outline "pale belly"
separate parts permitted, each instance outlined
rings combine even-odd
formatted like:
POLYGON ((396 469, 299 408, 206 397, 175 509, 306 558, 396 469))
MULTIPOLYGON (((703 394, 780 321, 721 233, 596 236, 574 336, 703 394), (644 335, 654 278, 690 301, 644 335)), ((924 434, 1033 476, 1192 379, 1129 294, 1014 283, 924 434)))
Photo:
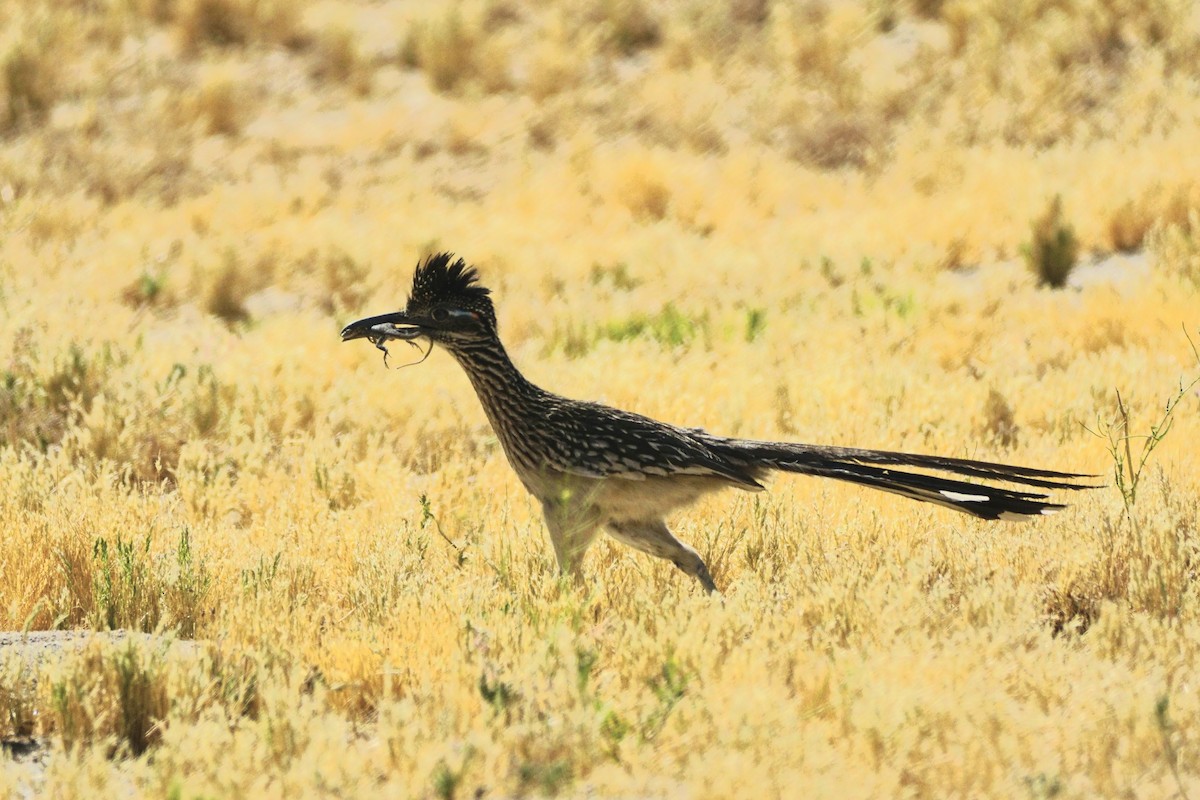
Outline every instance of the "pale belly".
POLYGON ((703 495, 727 488, 741 488, 722 478, 710 476, 675 475, 670 477, 648 476, 640 480, 617 477, 597 479, 560 473, 545 473, 536 475, 521 475, 521 480, 529 491, 543 503, 571 505, 603 524, 613 520, 636 520, 661 519, 673 511, 689 505, 703 495))

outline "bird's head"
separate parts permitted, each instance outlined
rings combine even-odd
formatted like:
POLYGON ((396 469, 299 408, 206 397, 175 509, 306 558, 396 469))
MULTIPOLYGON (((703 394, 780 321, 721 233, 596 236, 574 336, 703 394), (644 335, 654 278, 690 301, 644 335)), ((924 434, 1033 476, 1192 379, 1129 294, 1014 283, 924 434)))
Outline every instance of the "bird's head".
POLYGON ((342 341, 366 338, 382 349, 382 342, 387 339, 410 341, 424 337, 451 350, 494 337, 496 333, 496 317, 489 290, 478 283, 477 271, 450 253, 440 253, 430 256, 416 267, 410 295, 404 310, 358 320, 347 325, 341 332, 342 341))

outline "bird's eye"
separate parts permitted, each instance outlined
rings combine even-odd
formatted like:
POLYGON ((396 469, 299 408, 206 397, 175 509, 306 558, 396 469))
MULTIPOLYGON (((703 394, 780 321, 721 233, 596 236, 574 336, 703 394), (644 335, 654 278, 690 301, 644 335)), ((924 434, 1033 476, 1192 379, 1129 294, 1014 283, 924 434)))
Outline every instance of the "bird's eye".
POLYGON ((434 321, 441 322, 446 321, 449 316, 448 310, 444 308, 437 308, 432 311, 431 316, 434 321))

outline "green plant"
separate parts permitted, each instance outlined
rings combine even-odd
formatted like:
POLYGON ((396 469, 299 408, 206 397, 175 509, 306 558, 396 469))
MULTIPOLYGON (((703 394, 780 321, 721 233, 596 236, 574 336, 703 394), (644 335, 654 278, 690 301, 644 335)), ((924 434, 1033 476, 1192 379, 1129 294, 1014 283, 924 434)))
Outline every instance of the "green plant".
POLYGON ((576 655, 577 686, 581 697, 585 698, 589 697, 589 684, 594 670, 599 660, 598 652, 589 648, 576 646, 576 655))
POLYGON ((642 738, 645 742, 654 740, 664 728, 671 713, 685 695, 690 678, 689 674, 672 654, 663 661, 659 674, 649 680, 648 684, 659 704, 642 723, 642 738))
POLYGON ((134 628, 140 630, 152 630, 159 622, 159 607, 151 587, 152 580, 149 564, 151 538, 148 534, 140 545, 132 539, 126 540, 119 532, 111 544, 107 538, 99 537, 93 541, 93 598, 92 625, 100 629, 134 628))
POLYGON ((1055 195, 1044 213, 1031 222, 1031 239, 1023 246, 1022 251, 1027 264, 1037 277, 1039 285, 1054 288, 1064 287, 1072 270, 1076 266, 1079 254, 1079 243, 1073 228, 1065 217, 1061 195, 1055 195))
POLYGON ((254 597, 264 596, 268 594, 272 588, 282 560, 282 553, 278 552, 269 560, 261 556, 254 567, 241 570, 241 583, 243 592, 254 597))
MULTIPOLYGON (((475 756, 475 749, 469 745, 453 757, 440 759, 436 767, 434 765, 432 779, 433 785, 433 795, 440 800, 454 800, 462 788, 463 782, 467 780, 467 771, 470 767, 470 763, 475 756)), ((476 790, 475 796, 482 794, 481 790, 476 790)))
POLYGON ((480 676, 478 686, 481 697, 496 713, 508 719, 511 713, 511 707, 520 695, 512 685, 500 679, 490 680, 486 673, 480 676))
MULTIPOLYGON (((1178 617, 1190 596, 1194 573, 1190 566, 1194 544, 1186 533, 1187 523, 1171 522, 1169 517, 1180 509, 1165 481, 1160 484, 1165 501, 1144 515, 1136 507, 1151 455, 1164 440, 1174 425, 1179 404, 1200 382, 1199 375, 1186 384, 1181 380, 1177 391, 1167 399, 1162 416, 1150 425, 1147 434, 1133 434, 1130 408, 1121 394, 1117 392, 1117 413, 1114 420, 1099 422, 1092 434, 1104 439, 1113 465, 1114 482, 1122 498, 1122 510, 1116 518, 1106 516, 1100 524, 1100 555, 1096 576, 1090 589, 1080 592, 1069 589, 1063 595, 1063 619, 1078 618, 1084 630, 1098 614, 1097 599, 1129 601, 1136 607, 1170 618, 1178 617)), ((1192 343, 1192 349, 1200 365, 1200 354, 1192 343)))
POLYGON ((204 617, 211 584, 208 567, 194 552, 190 528, 182 526, 174 549, 155 557, 151 555, 152 534, 148 534, 140 541, 117 534, 111 541, 105 537, 96 537, 92 543, 90 604, 87 596, 80 596, 88 590, 79 583, 75 561, 67 551, 61 552, 59 557, 76 597, 76 602, 90 607, 90 624, 97 629, 130 629, 148 632, 156 630, 163 624, 170 624, 181 637, 190 638, 195 636, 199 622, 204 617))
POLYGON ((350 473, 340 466, 334 466, 332 476, 330 467, 323 462, 318 461, 314 469, 314 482, 319 492, 325 497, 330 509, 335 511, 352 507, 357 501, 356 484, 354 478, 350 473))
POLYGON ((563 757, 546 762, 530 761, 522 763, 518 769, 518 776, 522 787, 537 786, 544 796, 553 796, 568 785, 573 777, 573 770, 569 761, 563 757))
POLYGON ((689 345, 698 334, 707 331, 708 319, 706 314, 695 320, 685 315, 677 309, 673 303, 667 303, 655 314, 637 314, 623 321, 610 323, 600 329, 598 338, 619 342, 645 336, 661 344, 672 347, 681 347, 689 345))
POLYGON ((206 601, 210 590, 210 578, 206 564, 197 558, 192 546, 191 532, 185 525, 180 531, 174 554, 174 563, 163 588, 166 608, 174 622, 178 635, 184 638, 192 638, 196 635, 198 623, 204 614, 206 601))
POLYGON ((1169 718, 1169 696, 1163 694, 1155 704, 1155 721, 1163 743, 1164 754, 1166 758, 1178 790, 1178 795, 1185 800, 1190 800, 1179 769, 1179 752, 1172 741, 1171 736, 1176 727, 1169 718))
POLYGON ((745 339, 747 343, 753 343, 761 334, 765 330, 766 324, 766 313, 764 309, 758 308, 751 308, 746 311, 747 317, 745 339))
POLYGON ((607 266, 596 263, 592 265, 589 275, 590 283, 594 286, 598 286, 607 282, 615 289, 623 291, 629 291, 642 285, 643 281, 630 273, 628 262, 620 261, 607 266))
POLYGON ((465 768, 453 769, 443 760, 438 762, 432 777, 435 796, 443 800, 453 800, 456 796, 459 788, 463 781, 465 768))
POLYGON ((165 297, 164 288, 166 280, 166 273, 162 270, 153 272, 145 268, 139 276, 122 291, 122 299, 131 306, 136 307, 146 306, 155 307, 161 305, 165 297))
MULTIPOLYGON (((1108 451, 1113 463, 1114 482, 1121 493, 1126 515, 1131 519, 1145 468, 1151 455, 1167 436, 1175 421, 1175 413, 1179 404, 1200 382, 1200 374, 1185 385, 1181 378, 1178 389, 1166 400, 1162 416, 1149 426, 1147 434, 1134 434, 1131 430, 1130 412, 1119 391, 1116 392, 1117 416, 1113 422, 1098 422, 1096 430, 1090 430, 1093 434, 1106 439, 1108 451), (1140 448, 1135 457, 1133 446, 1135 440, 1140 441, 1140 448)), ((1200 351, 1185 330, 1185 335, 1199 366, 1200 362, 1200 351)))
POLYGON ((440 537, 454 549, 456 556, 456 566, 462 568, 467 558, 466 546, 459 546, 445 534, 439 521, 432 511, 431 504, 426 494, 422 493, 419 499, 422 510, 421 528, 425 529, 431 522, 440 537))

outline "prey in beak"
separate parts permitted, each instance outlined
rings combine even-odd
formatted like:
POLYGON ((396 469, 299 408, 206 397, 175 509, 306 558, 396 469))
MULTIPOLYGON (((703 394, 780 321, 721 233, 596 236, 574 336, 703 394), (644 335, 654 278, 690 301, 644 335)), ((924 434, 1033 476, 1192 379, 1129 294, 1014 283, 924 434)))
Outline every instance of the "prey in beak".
MULTIPOLYGON (((361 338, 365 338, 384 354, 384 363, 386 368, 389 352, 384 342, 393 339, 407 342, 415 348, 420 349, 415 340, 427 335, 419 324, 414 322, 403 312, 395 312, 366 318, 347 324, 341 331, 341 338, 343 342, 361 338)), ((428 357, 432 349, 432 341, 430 347, 418 363, 428 357)))
POLYGON ((417 363, 426 359, 435 344, 444 348, 458 359, 469 348, 498 347, 495 312, 486 288, 477 285, 476 273, 461 260, 451 263, 448 253, 428 258, 415 272, 411 292, 402 310, 358 320, 349 324, 341 332, 341 340, 366 339, 384 354, 386 366, 388 352, 384 342, 391 340, 401 340, 419 348, 415 340, 427 339, 430 348, 417 363))

